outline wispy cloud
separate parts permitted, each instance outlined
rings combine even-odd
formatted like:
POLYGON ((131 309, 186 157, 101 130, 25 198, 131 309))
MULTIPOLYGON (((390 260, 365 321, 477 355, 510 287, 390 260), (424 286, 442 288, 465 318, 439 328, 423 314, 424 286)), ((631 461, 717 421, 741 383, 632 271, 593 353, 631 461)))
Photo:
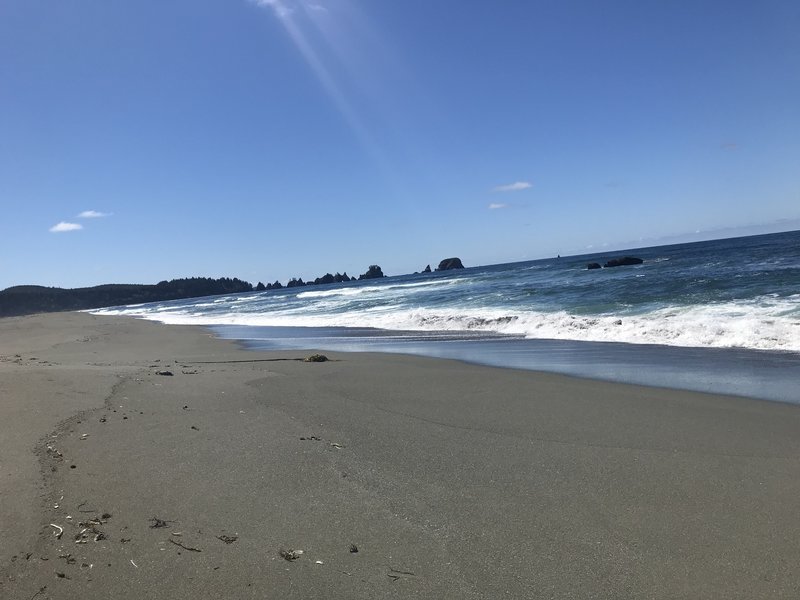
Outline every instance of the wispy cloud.
POLYGON ((282 18, 290 16, 299 10, 307 13, 311 12, 322 13, 329 13, 328 8, 319 2, 300 0, 248 0, 257 6, 269 8, 273 10, 277 16, 282 18))
POLYGON ((738 144, 734 142, 726 142, 722 144, 721 143, 720 148, 724 150, 735 150, 738 148, 738 144))
POLYGON ((258 6, 272 8, 276 15, 281 18, 290 16, 294 12, 292 8, 290 8, 281 0, 249 0, 254 4, 258 6))
POLYGON ((49 230, 50 232, 55 233, 74 231, 83 229, 82 225, 78 223, 71 223, 62 221, 53 226, 49 230))
POLYGON ((487 206, 490 210, 494 210, 508 208, 509 206, 508 204, 504 203, 491 203, 487 206))
POLYGON ((88 210, 80 213, 77 217, 86 219, 95 218, 101 218, 111 216, 111 213, 105 213, 92 210, 88 210))
POLYGON ((493 188, 492 192, 511 192, 524 190, 532 187, 532 184, 529 182, 523 181, 519 181, 510 184, 502 185, 493 188))

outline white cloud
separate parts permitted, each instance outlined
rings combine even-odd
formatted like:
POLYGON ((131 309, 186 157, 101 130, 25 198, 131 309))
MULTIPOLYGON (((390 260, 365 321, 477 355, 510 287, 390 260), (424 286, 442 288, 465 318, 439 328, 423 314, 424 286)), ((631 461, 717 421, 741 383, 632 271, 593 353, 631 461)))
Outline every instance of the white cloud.
POLYGON ((62 221, 50 228, 49 231, 55 233, 72 231, 84 229, 82 225, 77 223, 71 223, 62 221))
POLYGON ((78 218, 99 218, 111 216, 111 213, 104 213, 92 210, 82 211, 78 216, 78 218))
POLYGON ((501 209, 507 208, 509 205, 505 203, 489 203, 488 208, 492 210, 501 209))
POLYGON ((523 181, 519 181, 510 184, 502 185, 493 188, 492 192, 511 192, 524 190, 532 187, 531 183, 523 181))

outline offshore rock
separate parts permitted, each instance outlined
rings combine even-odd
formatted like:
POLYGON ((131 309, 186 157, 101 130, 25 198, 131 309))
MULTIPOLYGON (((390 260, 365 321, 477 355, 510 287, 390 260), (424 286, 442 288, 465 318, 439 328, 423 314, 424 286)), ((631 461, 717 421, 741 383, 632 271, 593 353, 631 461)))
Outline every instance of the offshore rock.
POLYGON ((437 271, 442 271, 456 269, 463 269, 464 267, 459 257, 453 257, 451 258, 447 258, 442 260, 436 270, 437 271))
POLYGON ((422 272, 423 273, 431 273, 432 271, 430 265, 428 264, 422 272))
MULTIPOLYGON (((316 278, 313 282, 307 282, 308 285, 312 283, 317 285, 324 284, 350 282, 351 278, 345 273, 341 274, 337 272, 335 275, 328 273, 321 277, 316 278)), ((355 278, 352 279, 354 282, 355 278)))
POLYGON ((359 276, 358 280, 361 280, 386 277, 382 271, 380 266, 376 265, 370 265, 367 272, 359 276))
POLYGON ((605 267, 609 268, 612 267, 632 265, 638 265, 644 263, 643 259, 635 257, 625 256, 624 257, 611 260, 605 263, 605 267))
POLYGON ((587 264, 587 270, 600 269, 601 269, 601 265, 600 264, 596 262, 592 262, 592 263, 587 264))

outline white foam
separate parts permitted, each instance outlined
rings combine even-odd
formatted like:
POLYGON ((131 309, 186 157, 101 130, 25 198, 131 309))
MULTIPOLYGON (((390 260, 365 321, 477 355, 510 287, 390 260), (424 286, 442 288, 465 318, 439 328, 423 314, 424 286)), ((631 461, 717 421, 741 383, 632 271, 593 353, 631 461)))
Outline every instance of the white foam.
POLYGON ((300 299, 313 298, 319 298, 341 296, 355 296, 370 292, 370 288, 364 287, 359 288, 344 288, 321 291, 309 291, 298 293, 295 297, 300 299))
POLYGON ((744 348, 800 352, 800 296, 785 298, 764 296, 749 301, 663 308, 643 314, 608 314, 596 316, 577 315, 566 312, 512 311, 496 308, 443 309, 423 308, 396 308, 385 304, 361 309, 353 305, 349 311, 336 313, 329 310, 332 302, 315 303, 313 311, 306 305, 288 306, 267 312, 229 312, 210 314, 194 310, 195 306, 160 309, 136 307, 97 310, 96 314, 131 315, 173 324, 330 327, 369 327, 392 330, 486 331, 521 336, 532 339, 563 339, 583 341, 599 341, 695 347, 744 348))
POLYGON ((402 290, 406 293, 416 291, 416 289, 425 290, 432 286, 450 286, 459 281, 456 279, 438 279, 440 280, 418 282, 403 284, 392 284, 377 286, 370 286, 348 287, 324 290, 304 291, 297 294, 295 298, 302 299, 341 296, 350 297, 374 294, 379 294, 384 295, 388 292, 398 290, 402 290))

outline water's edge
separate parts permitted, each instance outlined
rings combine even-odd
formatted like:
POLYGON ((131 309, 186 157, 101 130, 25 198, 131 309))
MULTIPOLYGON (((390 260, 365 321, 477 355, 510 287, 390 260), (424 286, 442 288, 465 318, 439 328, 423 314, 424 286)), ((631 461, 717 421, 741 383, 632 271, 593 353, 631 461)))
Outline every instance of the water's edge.
POLYGON ((347 352, 381 352, 451 359, 488 366, 556 373, 583 378, 664 388, 721 394, 783 403, 800 404, 800 353, 740 349, 699 348, 564 340, 534 340, 503 336, 477 335, 469 337, 443 332, 439 335, 416 332, 392 332, 352 328, 268 327, 218 325, 206 327, 217 337, 237 341, 247 350, 301 350, 310 349, 347 352))

